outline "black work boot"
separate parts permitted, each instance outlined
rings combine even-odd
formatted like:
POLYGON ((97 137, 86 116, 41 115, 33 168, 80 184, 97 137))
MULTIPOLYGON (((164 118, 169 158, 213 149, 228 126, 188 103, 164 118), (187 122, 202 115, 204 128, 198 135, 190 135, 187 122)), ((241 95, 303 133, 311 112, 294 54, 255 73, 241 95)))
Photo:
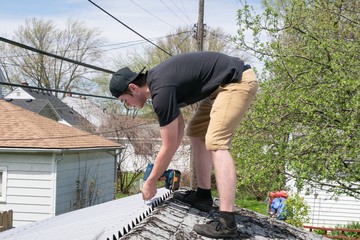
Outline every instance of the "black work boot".
POLYGON ((224 219, 220 218, 219 219, 213 220, 210 221, 205 224, 195 224, 193 228, 194 231, 199 234, 206 237, 219 239, 217 238, 235 238, 237 235, 237 226, 231 229, 227 227, 224 219))
POLYGON ((196 208, 202 211, 209 212, 212 208, 213 203, 213 199, 211 197, 209 198, 200 198, 196 195, 196 191, 192 190, 188 190, 186 191, 177 191, 173 194, 173 198, 175 199, 189 204, 195 208, 196 208))

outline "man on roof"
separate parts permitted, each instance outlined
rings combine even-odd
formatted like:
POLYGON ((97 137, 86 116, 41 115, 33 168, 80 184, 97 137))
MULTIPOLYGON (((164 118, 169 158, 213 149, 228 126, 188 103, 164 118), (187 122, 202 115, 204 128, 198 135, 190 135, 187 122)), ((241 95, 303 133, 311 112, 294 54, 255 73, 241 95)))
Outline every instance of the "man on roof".
POLYGON ((199 102, 198 108, 192 119, 188 124, 186 132, 190 139, 194 155, 194 162, 197 179, 197 190, 175 192, 173 198, 185 202, 202 211, 210 211, 213 204, 211 193, 211 173, 214 165, 218 193, 220 201, 219 218, 204 224, 195 224, 194 229, 198 234, 214 238, 234 238, 237 234, 237 227, 234 214, 234 206, 236 186, 236 172, 233 160, 229 151, 232 137, 244 116, 257 91, 258 85, 255 74, 249 65, 245 65, 243 60, 217 52, 192 52, 174 56, 170 58, 144 73, 144 69, 139 73, 134 73, 128 68, 123 68, 114 73, 110 82, 110 90, 112 95, 117 98, 127 106, 142 109, 147 99, 151 99, 153 108, 159 120, 162 145, 155 159, 153 170, 143 186, 142 193, 144 200, 150 200, 156 193, 156 182, 165 171, 183 138, 185 125, 180 109, 185 106, 199 102))

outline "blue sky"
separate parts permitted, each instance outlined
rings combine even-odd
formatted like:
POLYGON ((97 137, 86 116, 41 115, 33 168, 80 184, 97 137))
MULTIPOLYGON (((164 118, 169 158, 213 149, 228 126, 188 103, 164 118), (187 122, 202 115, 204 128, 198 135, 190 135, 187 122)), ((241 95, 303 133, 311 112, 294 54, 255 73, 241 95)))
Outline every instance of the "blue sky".
MULTIPOLYGON (((38 18, 51 19, 59 26, 65 25, 66 19, 71 18, 78 19, 84 22, 86 26, 93 27, 97 27, 102 31, 102 35, 111 43, 115 43, 140 39, 141 38, 104 13, 87 0, 2 0, 0 10, 0 35, 11 38, 14 30, 24 23, 25 19, 34 17, 38 18)), ((150 38, 164 36, 170 32, 174 32, 176 27, 193 24, 197 22, 198 12, 198 0, 93 0, 93 2, 106 10, 123 22, 144 36, 150 38)), ((236 10, 242 6, 238 0, 205 0, 205 23, 211 27, 220 27, 227 33, 235 35, 237 30, 236 21, 236 10)), ((259 0, 255 0, 252 4, 259 4, 259 0)))
MULTIPOLYGON (((114 44, 142 40, 142 38, 135 34, 103 12, 87 0, 0 0, 1 5, 0 10, 0 36, 12 39, 13 33, 21 24, 24 24, 26 18, 31 18, 33 17, 53 20, 55 24, 61 28, 65 26, 66 21, 69 17, 82 21, 87 27, 96 27, 100 29, 102 37, 106 39, 105 44, 114 44)), ((176 28, 197 23, 199 0, 91 0, 95 3, 136 31, 148 39, 165 36, 171 32, 175 32, 176 28)), ((237 9, 241 8, 242 4, 237 0, 205 0, 204 21, 207 26, 214 28, 219 27, 223 29, 226 34, 235 35, 237 31, 236 18, 237 9)), ((260 9, 260 4, 261 0, 251 0, 247 2, 251 4, 257 9, 260 9)), ((120 51, 132 50, 126 48, 120 51)))

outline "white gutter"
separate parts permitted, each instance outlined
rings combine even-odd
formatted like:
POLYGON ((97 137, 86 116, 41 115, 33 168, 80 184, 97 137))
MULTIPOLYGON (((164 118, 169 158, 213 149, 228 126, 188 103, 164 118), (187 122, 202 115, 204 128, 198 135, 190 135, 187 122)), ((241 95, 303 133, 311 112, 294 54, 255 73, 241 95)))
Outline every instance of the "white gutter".
MULTIPOLYGON (((55 216, 56 210, 56 188, 57 170, 57 162, 61 160, 62 158, 58 160, 56 158, 57 155, 56 154, 52 154, 51 178, 52 186, 52 202, 51 217, 55 216)), ((63 155, 64 154, 60 155, 63 156, 63 155)))
POLYGON ((32 148, 7 148, 1 147, 0 150, 0 152, 32 152, 30 153, 44 152, 59 153, 59 154, 67 152, 89 151, 106 150, 111 150, 124 149, 124 147, 105 147, 85 148, 81 148, 61 149, 52 149, 32 148))

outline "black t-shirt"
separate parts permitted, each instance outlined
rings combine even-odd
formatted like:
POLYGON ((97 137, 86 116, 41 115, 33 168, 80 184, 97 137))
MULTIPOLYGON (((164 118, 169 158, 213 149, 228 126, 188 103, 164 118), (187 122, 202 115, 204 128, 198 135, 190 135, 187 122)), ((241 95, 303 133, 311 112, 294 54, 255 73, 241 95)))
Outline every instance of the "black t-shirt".
POLYGON ((179 116, 181 107, 197 102, 207 97, 221 85, 233 82, 237 82, 241 79, 244 63, 241 59, 229 56, 221 53, 213 52, 192 52, 174 56, 161 63, 148 71, 146 81, 151 93, 153 107, 159 119, 160 126, 165 126, 170 123, 179 116))

